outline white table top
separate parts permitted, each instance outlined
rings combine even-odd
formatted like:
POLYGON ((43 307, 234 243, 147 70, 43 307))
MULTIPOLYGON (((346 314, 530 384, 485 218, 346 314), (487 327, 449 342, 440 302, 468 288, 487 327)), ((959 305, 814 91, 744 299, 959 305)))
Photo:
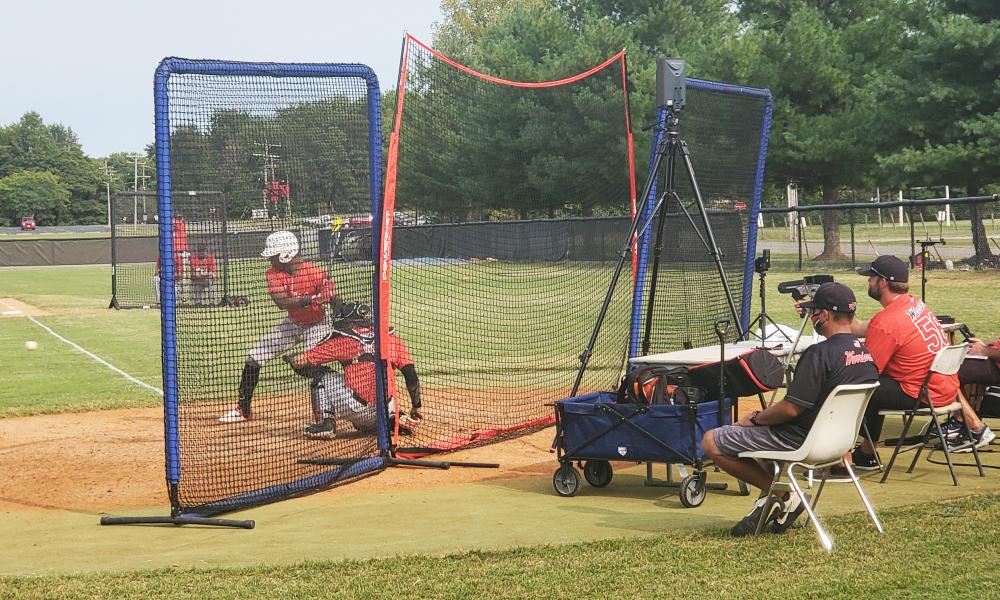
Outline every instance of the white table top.
MULTIPOLYGON (((629 359, 629 364, 676 366, 691 366, 709 363, 718 362, 721 357, 720 346, 714 345, 637 357, 629 359)), ((761 342, 757 340, 751 340, 725 344, 725 356, 727 360, 753 349, 761 347, 761 342)), ((787 357, 791 352, 792 342, 785 341, 781 342, 766 342, 765 346, 777 357, 787 357)), ((796 347, 796 354, 800 353, 815 343, 811 335, 801 337, 796 347)))

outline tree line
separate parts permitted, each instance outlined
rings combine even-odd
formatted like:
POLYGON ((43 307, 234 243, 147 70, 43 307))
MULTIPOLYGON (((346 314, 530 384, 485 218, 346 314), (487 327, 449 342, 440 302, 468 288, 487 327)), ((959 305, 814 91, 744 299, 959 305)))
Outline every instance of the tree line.
MULTIPOLYGON (((767 159, 767 204, 784 205, 783 191, 788 181, 797 182, 803 203, 837 204, 846 190, 951 184, 954 196, 1000 192, 1000 3, 989 0, 631 0, 443 0, 443 18, 435 34, 435 47, 479 70, 502 77, 543 79, 564 72, 569 63, 583 68, 623 48, 628 48, 634 125, 642 124, 654 111, 655 58, 677 56, 686 59, 690 76, 771 89, 776 104, 767 159)), ((835 258, 839 251, 839 214, 824 213, 825 258, 835 258)), ((973 237, 978 259, 989 255, 988 241, 976 208, 972 208, 973 237)), ((649 148, 640 133, 635 147, 649 148)))
MULTIPOLYGON (((631 81, 630 96, 640 178, 648 139, 641 129, 654 115, 655 58, 683 56, 691 76, 770 89, 776 102, 767 161, 767 204, 781 205, 786 182, 797 182, 804 203, 838 204, 844 194, 866 189, 951 184, 954 194, 976 195, 1000 190, 1000 2, 980 0, 442 0, 442 20, 436 24, 433 43, 437 49, 479 71, 512 80, 542 81, 581 71, 626 48, 631 81)), ((46 125, 36 113, 28 113, 17 123, 0 129, 0 218, 10 222, 32 207, 40 222, 103 222, 107 182, 103 161, 84 157, 73 131, 61 125, 46 125)), ((280 131, 276 123, 263 123, 260 116, 218 115, 214 131, 183 131, 180 136, 204 137, 190 147, 220 153, 231 163, 197 177, 219 176, 220 182, 194 181, 248 191, 259 183, 250 176, 261 168, 248 159, 253 141, 236 130, 242 119, 244 131, 280 131)), ((360 132, 339 130, 331 125, 321 137, 331 145, 302 158, 304 182, 313 169, 333 169, 337 175, 310 192, 316 206, 346 204, 347 190, 361 189, 362 158, 345 145, 359 141, 360 132)), ((448 211, 448 206, 434 206, 463 191, 442 186, 446 175, 471 171, 471 165, 426 165, 425 185, 434 190, 420 211, 448 211)), ((539 114, 563 129, 560 110, 585 111, 598 93, 576 99, 542 100, 539 114)), ((568 209, 531 203, 497 168, 497 187, 513 191, 505 196, 515 214, 568 209)), ((481 141, 490 148, 504 149, 502 110, 479 116, 494 139, 481 141)), ((834 213, 824 216, 825 258, 839 253, 839 216, 834 213)), ((580 160, 586 161, 602 131, 592 120, 591 129, 566 129, 585 138, 580 160)), ((424 131, 444 144, 467 144, 447 132, 448 124, 426 123, 424 131)), ((603 210, 598 196, 582 197, 571 209, 589 215, 603 210)), ((315 122, 306 106, 280 115, 298 127, 315 122)), ((391 128, 395 94, 388 90, 383 97, 383 128, 391 128)), ((978 255, 989 255, 988 241, 980 226, 973 232, 978 255)), ((121 174, 132 169, 124 154, 108 158, 121 174)), ((596 160, 573 167, 584 173, 608 168, 596 160)), ((537 172, 559 172, 558 165, 538 164, 537 172)), ((112 179, 112 192, 132 182, 112 179)), ((506 200, 498 197, 487 200, 493 209, 506 200)))

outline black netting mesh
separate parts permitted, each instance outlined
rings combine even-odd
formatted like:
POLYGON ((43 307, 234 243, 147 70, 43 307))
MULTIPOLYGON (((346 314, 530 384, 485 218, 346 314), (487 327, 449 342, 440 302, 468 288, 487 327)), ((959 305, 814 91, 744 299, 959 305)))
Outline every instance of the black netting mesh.
MULTIPOLYGON (((330 307, 318 300, 310 315, 293 318, 272 299, 264 274, 272 266, 261 254, 270 233, 290 231, 299 247, 293 271, 304 273, 308 262, 318 271, 288 293, 297 297, 318 293, 323 279, 329 277, 341 297, 372 303, 370 231, 357 232, 346 225, 359 216, 371 218, 369 135, 379 124, 369 120, 367 80, 357 76, 270 76, 173 73, 168 81, 173 240, 183 277, 176 283, 176 357, 180 467, 177 504, 184 510, 219 512, 316 488, 359 474, 346 468, 301 464, 299 460, 321 457, 355 461, 380 455, 375 433, 340 423, 335 438, 325 433, 307 438, 304 428, 316 421, 309 380, 296 374, 282 358, 316 344, 330 328, 330 307), (240 417, 238 397, 248 398, 252 380, 259 380, 249 402, 251 420, 240 417)), ((161 175, 167 165, 157 164, 161 175)))
MULTIPOLYGON (((628 217, 594 217, 630 213, 630 176, 627 123, 621 57, 589 75, 558 86, 520 87, 490 80, 446 63, 439 55, 408 39, 401 109, 395 124, 399 134, 398 164, 389 163, 388 177, 397 172, 392 258, 391 321, 411 350, 421 381, 424 420, 412 435, 398 440, 403 449, 442 450, 501 439, 546 422, 552 415, 551 403, 570 394, 579 366, 578 356, 588 341, 628 229, 628 217)), ((611 387, 621 372, 626 355, 632 294, 627 267, 580 390, 611 387)), ((401 407, 406 408, 406 390, 400 387, 401 407)))
POLYGON ((158 255, 158 205, 156 192, 152 191, 116 192, 111 199, 112 285, 112 306, 116 308, 131 308, 154 307, 159 306, 156 263, 158 255))
MULTIPOLYGON (((687 143, 696 181, 700 190, 738 314, 742 314, 748 226, 748 216, 752 208, 759 153, 763 139, 763 118, 766 102, 765 97, 708 89, 688 80, 687 107, 679 113, 680 122, 679 139, 687 143)), ((640 355, 719 343, 714 329, 715 319, 730 318, 728 341, 736 341, 738 331, 715 263, 703 240, 708 239, 682 155, 678 151, 674 168, 676 197, 669 197, 663 205, 666 211, 658 271, 654 281, 653 268, 659 220, 654 218, 649 234, 650 246, 643 289, 642 340, 646 331, 647 310, 652 295, 652 317, 648 348, 639 344, 640 355)))

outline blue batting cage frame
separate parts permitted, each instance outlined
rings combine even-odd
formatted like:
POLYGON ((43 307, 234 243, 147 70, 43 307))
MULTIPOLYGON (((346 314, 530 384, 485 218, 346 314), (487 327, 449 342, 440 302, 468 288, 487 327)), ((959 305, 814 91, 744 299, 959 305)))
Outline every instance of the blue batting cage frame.
MULTIPOLYGON (((749 212, 748 232, 740 310, 741 331, 747 331, 750 321, 750 309, 757 238, 757 223, 760 212, 765 164, 773 109, 773 99, 769 90, 689 78, 685 81, 688 88, 692 89, 763 98, 765 102, 762 120, 751 206, 749 212)), ((629 348, 629 357, 638 356, 642 332, 644 303, 642 292, 645 288, 649 265, 650 237, 654 228, 649 226, 637 241, 637 260, 629 348)), ((658 108, 652 144, 647 167, 647 176, 654 176, 651 172, 657 150, 663 142, 668 111, 658 108)), ((652 218, 658 192, 658 182, 653 181, 648 197, 640 199, 641 223, 647 223, 652 218)))
MULTIPOLYGON (((170 102, 168 85, 171 75, 248 76, 271 77, 355 77, 365 80, 367 88, 367 111, 369 122, 369 181, 372 215, 380 215, 382 204, 382 140, 380 120, 380 91, 377 77, 371 68, 363 64, 245 62, 217 60, 198 60, 170 57, 161 61, 154 75, 155 136, 159 216, 159 248, 162 266, 160 286, 161 300, 162 368, 164 404, 166 473, 173 515, 182 514, 176 497, 181 478, 181 453, 179 441, 179 424, 175 279, 173 241, 173 205, 170 148, 170 102)), ((204 505, 192 514, 216 514, 247 506, 262 504, 310 489, 320 488, 346 476, 351 477, 385 468, 390 452, 385 404, 386 386, 386 362, 380 358, 376 370, 379 456, 360 460, 349 465, 335 466, 328 472, 277 485, 204 505)), ((379 316, 381 299, 373 274, 372 288, 374 313, 379 316)), ((381 240, 373 245, 372 264, 381 253, 381 240)), ((381 357, 381 340, 376 335, 374 356, 381 357)))

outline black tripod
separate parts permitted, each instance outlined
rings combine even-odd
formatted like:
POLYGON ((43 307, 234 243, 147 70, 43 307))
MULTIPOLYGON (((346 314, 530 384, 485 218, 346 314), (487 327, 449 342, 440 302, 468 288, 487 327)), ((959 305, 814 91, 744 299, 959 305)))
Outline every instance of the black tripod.
POLYGON ((927 263, 930 257, 928 249, 938 244, 944 245, 946 243, 943 238, 938 241, 927 240, 919 241, 921 248, 921 300, 926 302, 926 289, 927 277, 926 275, 927 263))
POLYGON ((766 312, 766 276, 767 272, 770 268, 770 250, 765 248, 762 252, 762 256, 755 259, 754 267, 759 276, 760 313, 750 324, 747 330, 749 336, 754 329, 754 325, 758 325, 760 329, 760 336, 761 347, 764 347, 767 336, 768 338, 767 325, 770 324, 787 342, 795 342, 766 312))
POLYGON ((625 263, 630 255, 630 249, 637 234, 642 236, 658 212, 657 232, 647 305, 641 353, 648 354, 649 349, 657 278, 663 241, 663 236, 669 199, 673 198, 710 254, 716 267, 727 301, 732 320, 736 325, 739 340, 743 337, 738 311, 723 267, 720 253, 696 178, 687 143, 679 138, 679 112, 683 105, 671 103, 661 108, 657 132, 660 137, 655 153, 652 167, 642 195, 643 203, 647 201, 661 175, 665 178, 663 192, 645 218, 647 211, 638 206, 619 257, 617 265, 587 346, 579 357, 581 364, 570 396, 576 396, 625 263), (688 209, 684 206, 675 190, 676 164, 678 157, 682 159, 696 203, 705 236, 700 231, 688 209))

